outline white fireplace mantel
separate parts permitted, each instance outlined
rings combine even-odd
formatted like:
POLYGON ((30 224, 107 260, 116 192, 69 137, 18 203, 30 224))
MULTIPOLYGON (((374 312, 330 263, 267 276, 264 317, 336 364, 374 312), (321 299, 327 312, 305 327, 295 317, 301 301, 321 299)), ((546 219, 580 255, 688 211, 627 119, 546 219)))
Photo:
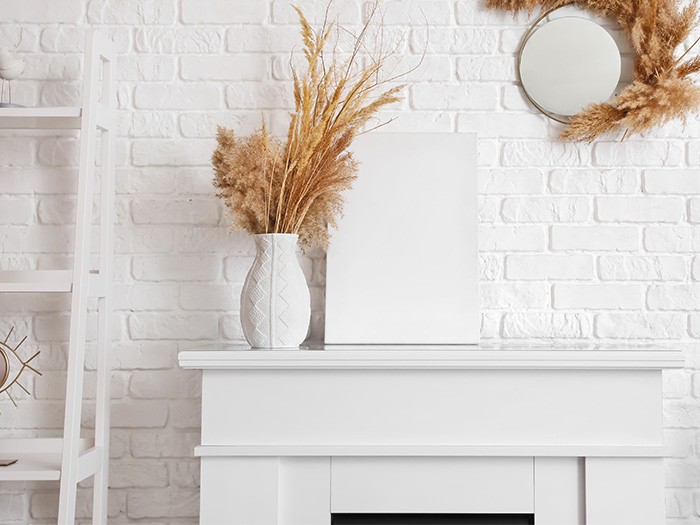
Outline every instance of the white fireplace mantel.
POLYGON ((662 525, 664 517, 661 371, 683 366, 683 353, 663 346, 518 346, 440 347, 435 346, 331 348, 320 345, 291 350, 252 350, 245 346, 208 347, 179 353, 181 367, 203 370, 202 401, 202 442, 195 452, 202 459, 201 524, 214 525, 329 525, 332 513, 502 513, 535 514, 535 525, 662 525))

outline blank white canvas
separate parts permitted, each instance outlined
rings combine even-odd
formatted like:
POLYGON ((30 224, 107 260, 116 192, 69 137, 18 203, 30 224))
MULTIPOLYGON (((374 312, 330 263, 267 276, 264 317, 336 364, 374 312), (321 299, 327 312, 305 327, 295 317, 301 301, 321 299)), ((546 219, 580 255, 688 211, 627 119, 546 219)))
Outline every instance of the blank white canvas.
POLYGON ((472 134, 408 133, 369 133, 358 138, 353 145, 354 156, 360 163, 358 177, 352 189, 347 192, 344 214, 332 236, 327 262, 325 343, 330 344, 477 344, 479 337, 476 153, 476 136, 472 134))

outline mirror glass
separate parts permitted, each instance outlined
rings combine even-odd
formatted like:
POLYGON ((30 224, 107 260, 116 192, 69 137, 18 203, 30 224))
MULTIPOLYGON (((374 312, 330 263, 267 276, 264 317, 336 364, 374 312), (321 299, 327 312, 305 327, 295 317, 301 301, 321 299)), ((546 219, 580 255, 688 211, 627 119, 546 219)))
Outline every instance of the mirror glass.
POLYGON ((575 114, 589 104, 607 101, 613 94, 619 82, 621 73, 621 60, 619 48, 613 38, 603 27, 588 19, 576 17, 563 17, 544 23, 529 32, 522 46, 519 57, 519 72, 523 88, 529 99, 545 113, 567 117, 575 114))

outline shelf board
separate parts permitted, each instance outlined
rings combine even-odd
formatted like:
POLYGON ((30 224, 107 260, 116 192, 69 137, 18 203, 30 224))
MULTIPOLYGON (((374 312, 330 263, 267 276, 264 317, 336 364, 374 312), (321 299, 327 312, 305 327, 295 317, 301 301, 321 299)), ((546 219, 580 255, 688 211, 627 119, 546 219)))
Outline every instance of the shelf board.
MULTIPOLYGON (((10 466, 0 467, 0 481, 54 481, 60 479, 61 469, 62 438, 29 438, 27 439, 0 439, 0 459, 17 459, 18 461, 10 466)), ((81 439, 80 445, 81 455, 78 462, 83 463, 87 466, 93 466, 94 448, 89 448, 89 440, 81 439)), ((85 477, 94 474, 94 468, 89 468, 85 471, 85 477)))
POLYGON ((48 293, 66 293, 72 291, 72 272, 68 270, 10 270, 8 271, 0 271, 0 292, 23 293, 35 293, 39 292, 48 293))
POLYGON ((26 108, 0 108, 0 129, 80 129, 82 111, 80 107, 28 107, 26 108))

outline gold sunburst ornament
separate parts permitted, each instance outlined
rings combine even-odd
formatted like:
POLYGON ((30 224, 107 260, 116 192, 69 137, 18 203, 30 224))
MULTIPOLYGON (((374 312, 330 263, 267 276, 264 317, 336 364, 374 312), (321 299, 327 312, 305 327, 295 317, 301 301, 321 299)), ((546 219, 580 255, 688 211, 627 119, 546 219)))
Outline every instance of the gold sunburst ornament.
POLYGON ((8 342, 15 327, 11 327, 4 340, 0 342, 0 395, 4 393, 12 402, 17 407, 17 403, 9 391, 12 386, 17 385, 28 394, 30 394, 27 388, 20 383, 19 380, 25 370, 30 370, 38 375, 42 375, 39 371, 30 364, 41 352, 38 351, 26 360, 22 359, 17 352, 20 347, 28 337, 25 336, 16 346, 12 347, 8 342))

